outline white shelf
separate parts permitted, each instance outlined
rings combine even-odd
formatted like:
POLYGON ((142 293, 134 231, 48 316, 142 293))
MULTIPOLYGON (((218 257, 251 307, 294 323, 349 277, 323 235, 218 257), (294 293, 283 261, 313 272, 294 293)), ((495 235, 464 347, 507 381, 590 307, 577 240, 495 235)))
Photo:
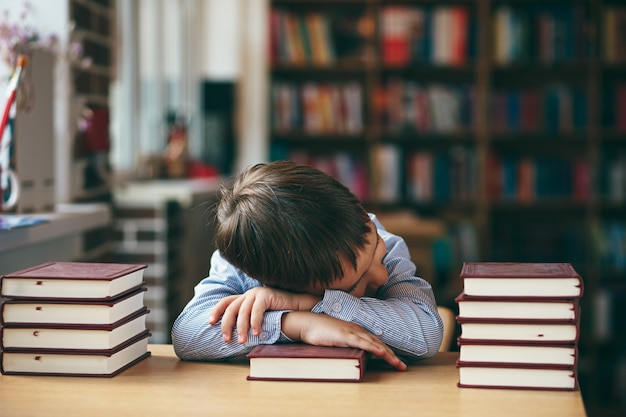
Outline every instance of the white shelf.
POLYGON ((168 201, 176 201, 183 207, 188 207, 195 201, 201 200, 206 196, 212 196, 218 191, 222 178, 216 178, 214 179, 196 179, 174 180, 155 180, 130 182, 119 186, 114 189, 114 199, 116 204, 130 204, 137 203, 142 204, 152 202, 158 203, 168 201))
POLYGON ((57 206, 55 212, 49 213, 33 214, 32 216, 44 219, 45 223, 0 232, 0 274, 7 273, 49 261, 74 261, 80 259, 85 255, 83 247, 83 238, 82 234, 86 231, 109 225, 112 220, 110 208, 104 204, 65 204, 57 206))

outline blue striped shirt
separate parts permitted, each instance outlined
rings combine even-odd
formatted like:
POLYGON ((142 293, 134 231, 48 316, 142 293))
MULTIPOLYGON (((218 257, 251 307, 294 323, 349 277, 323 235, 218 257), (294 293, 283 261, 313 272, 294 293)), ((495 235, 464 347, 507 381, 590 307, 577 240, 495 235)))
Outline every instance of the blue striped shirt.
MULTIPOLYGON (((432 289, 429 283, 416 275, 416 266, 411 262, 407 245, 402 238, 386 231, 374 215, 370 215, 388 249, 383 260, 389 276, 387 282, 379 288, 375 298, 369 297, 359 298, 339 290, 326 290, 322 299, 311 311, 355 323, 377 336, 405 361, 431 357, 437 353, 442 339, 443 325, 438 313, 432 289)), ((265 311, 260 334, 255 336, 250 333, 247 342, 243 344, 238 343, 235 328, 230 342, 223 342, 220 323, 213 325, 208 324, 210 312, 218 301, 227 296, 245 293, 249 289, 263 285, 258 281, 248 276, 222 258, 217 250, 212 255, 209 276, 196 285, 194 295, 174 323, 172 331, 172 341, 175 352, 182 360, 218 360, 245 356, 255 345, 291 342, 281 331, 281 315, 288 311, 265 311)))

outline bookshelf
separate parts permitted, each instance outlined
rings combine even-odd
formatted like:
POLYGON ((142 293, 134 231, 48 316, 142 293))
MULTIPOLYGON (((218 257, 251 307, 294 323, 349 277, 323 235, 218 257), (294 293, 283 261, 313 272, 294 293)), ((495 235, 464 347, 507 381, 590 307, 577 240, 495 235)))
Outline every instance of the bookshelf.
MULTIPOLYGON (((75 203, 103 203, 112 209, 111 169, 108 160, 110 143, 109 128, 109 101, 110 87, 115 75, 116 11, 115 0, 70 0, 68 4, 69 20, 73 26, 73 37, 82 42, 84 56, 91 58, 91 65, 85 68, 72 63, 68 69, 72 94, 69 102, 70 124, 70 132, 73 136, 70 159, 71 173, 70 200, 75 203)), ((113 224, 109 223, 84 235, 85 254, 81 260, 99 262, 113 262, 113 224)))
POLYGON ((91 58, 92 64, 86 68, 72 67, 70 77, 73 88, 73 110, 80 121, 76 129, 73 154, 76 176, 80 178, 72 191, 73 200, 79 202, 90 201, 111 202, 111 190, 107 180, 110 170, 108 163, 108 153, 110 144, 109 129, 109 90, 114 77, 115 57, 115 28, 116 21, 115 0, 70 0, 69 5, 70 20, 74 25, 74 37, 82 42, 85 56, 91 58))
MULTIPOLYGON (((580 366, 582 391, 590 412, 622 414, 626 408, 626 381, 618 369, 626 368, 626 352, 619 327, 626 315, 626 168, 626 3, 613 0, 444 0, 335 0, 331 1, 279 0, 270 1, 269 41, 269 103, 271 159, 289 158, 316 166, 338 177, 374 211, 409 209, 424 217, 433 217, 447 224, 451 263, 447 273, 458 276, 462 260, 571 262, 585 280, 580 366)), ((436 295, 443 305, 461 289, 458 280, 451 279, 449 288, 436 295)))

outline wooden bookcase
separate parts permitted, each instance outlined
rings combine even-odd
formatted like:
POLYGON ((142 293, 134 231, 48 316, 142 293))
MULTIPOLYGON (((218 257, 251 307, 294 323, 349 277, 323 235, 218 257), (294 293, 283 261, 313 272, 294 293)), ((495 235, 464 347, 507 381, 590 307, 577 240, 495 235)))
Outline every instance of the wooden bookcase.
MULTIPOLYGON (((69 20, 74 27, 72 37, 82 42, 84 56, 91 58, 92 64, 85 68, 76 64, 70 64, 69 77, 72 91, 69 108, 73 148, 71 154, 71 200, 76 203, 105 203, 112 209, 111 169, 109 163, 110 134, 109 129, 109 103, 110 87, 114 77, 116 41, 116 0, 69 0, 69 20)), ((113 261, 113 224, 108 224, 84 235, 84 261, 113 261)))
MULTIPOLYGON (((582 391, 591 416, 597 411, 619 414, 626 410, 626 381, 618 369, 626 368, 626 352, 621 324, 626 317, 626 46, 626 3, 613 0, 392 0, 276 0, 269 3, 269 103, 271 159, 293 159, 314 165, 337 176, 374 211, 404 209, 447 222, 451 257, 449 273, 457 276, 462 260, 571 262, 585 280, 579 366, 582 391)), ((443 305, 461 288, 454 279, 448 291, 436 294, 443 305)))
POLYGON ((70 19, 74 26, 74 37, 82 42, 85 56, 92 60, 92 64, 85 69, 75 65, 71 69, 71 78, 73 86, 73 110, 78 118, 84 119, 83 127, 77 126, 74 141, 74 163, 81 179, 74 190, 73 199, 78 202, 111 202, 111 188, 107 180, 110 170, 108 163, 108 155, 110 143, 109 130, 109 99, 110 87, 114 77, 116 38, 116 21, 115 0, 70 0, 70 19))

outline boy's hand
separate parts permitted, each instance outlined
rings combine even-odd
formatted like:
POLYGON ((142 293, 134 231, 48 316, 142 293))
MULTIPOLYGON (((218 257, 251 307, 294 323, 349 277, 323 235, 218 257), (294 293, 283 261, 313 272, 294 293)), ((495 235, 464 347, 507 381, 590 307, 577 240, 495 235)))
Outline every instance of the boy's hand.
POLYGON ((268 287, 256 287, 243 294, 225 297, 216 304, 211 313, 209 320, 209 324, 215 324, 221 319, 221 326, 224 342, 230 341, 233 329, 236 325, 239 343, 246 343, 248 336, 248 332, 251 327, 253 336, 259 335, 264 313, 271 310, 299 310, 310 311, 322 298, 309 294, 293 293, 268 287))
POLYGON ((298 340, 311 345, 328 346, 350 347, 363 349, 384 360, 397 369, 402 371, 408 368, 384 342, 357 324, 341 320, 327 315, 301 311, 295 311, 282 315, 282 330, 285 335, 294 340, 298 340))

